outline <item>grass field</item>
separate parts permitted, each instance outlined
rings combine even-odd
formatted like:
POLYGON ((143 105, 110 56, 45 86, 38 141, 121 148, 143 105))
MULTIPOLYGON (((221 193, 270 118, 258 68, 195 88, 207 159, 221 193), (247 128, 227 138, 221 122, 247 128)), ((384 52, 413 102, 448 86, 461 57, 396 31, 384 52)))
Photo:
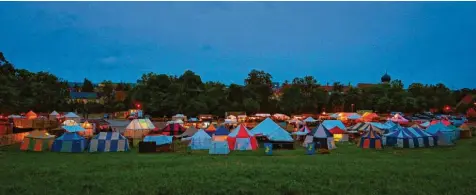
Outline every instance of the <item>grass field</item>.
POLYGON ((381 151, 363 150, 349 144, 341 144, 329 155, 319 155, 307 156, 302 148, 292 151, 274 151, 274 156, 264 156, 263 150, 251 152, 234 152, 227 156, 211 156, 202 151, 189 154, 184 152, 165 154, 140 154, 135 151, 124 153, 105 153, 95 154, 87 153, 75 154, 46 152, 42 153, 26 152, 19 151, 18 146, 0 147, 0 194, 38 194, 42 195, 91 194, 206 194, 262 194, 266 195, 277 194, 377 194, 381 195, 388 194, 410 195, 425 194, 431 195, 442 194, 476 194, 476 138, 467 140, 459 140, 456 147, 421 149, 386 149, 381 151))

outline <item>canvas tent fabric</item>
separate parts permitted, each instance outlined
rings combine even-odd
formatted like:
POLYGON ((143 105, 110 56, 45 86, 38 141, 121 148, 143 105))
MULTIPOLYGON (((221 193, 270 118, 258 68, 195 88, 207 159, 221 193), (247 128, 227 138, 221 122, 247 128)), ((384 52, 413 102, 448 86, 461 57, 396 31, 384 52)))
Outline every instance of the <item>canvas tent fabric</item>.
POLYGON ((184 137, 183 138, 194 136, 193 135, 199 130, 193 126, 189 127, 180 137, 184 137))
POLYGON ((80 117, 74 113, 72 112, 70 112, 65 115, 64 116, 65 120, 73 120, 78 123, 80 122, 80 117))
POLYGON ((36 119, 38 116, 36 113, 30 110, 30 111, 25 114, 25 118, 28 119, 36 119))
POLYGON ((329 130, 322 124, 312 130, 311 132, 306 138, 303 144, 304 147, 307 147, 308 144, 314 142, 319 142, 320 148, 323 148, 331 150, 336 148, 333 136, 333 134, 329 132, 329 130))
POLYGON ((455 139, 460 139, 460 135, 461 129, 452 125, 447 126, 448 128, 454 131, 455 135, 455 139))
POLYGON ((362 118, 362 116, 360 116, 360 115, 356 113, 353 113, 351 114, 346 118, 352 120, 357 120, 362 118))
POLYGON ((451 122, 447 120, 432 120, 430 123, 430 125, 435 125, 433 124, 441 123, 446 126, 452 125, 451 124, 451 122))
POLYGON ((389 146, 401 148, 417 148, 432 147, 437 145, 437 137, 430 134, 418 128, 399 128, 397 130, 384 135, 383 140, 384 145, 389 146))
POLYGON ((24 137, 24 139, 22 143, 21 144, 20 149, 26 151, 45 151, 50 149, 53 143, 55 136, 53 135, 49 135, 46 131, 34 130, 24 137))
POLYGON ((176 136, 174 135, 179 135, 183 134, 186 130, 182 125, 175 123, 173 124, 169 124, 162 129, 162 133, 165 135, 176 136))
POLYGON ((49 117, 49 120, 55 120, 59 117, 59 113, 55 111, 54 110, 51 114, 50 112, 48 119, 49 117))
POLYGON ((328 129, 331 134, 332 132, 334 139, 334 141, 348 141, 348 137, 347 130, 344 124, 339 120, 324 120, 322 123, 326 129, 328 129))
POLYGON ((63 129, 68 132, 75 133, 73 132, 78 132, 85 131, 85 129, 79 125, 70 125, 72 126, 67 125, 66 126, 62 126, 63 129))
POLYGON ((365 149, 370 149, 368 148, 377 149, 382 149, 382 138, 374 131, 372 126, 370 126, 368 131, 360 138, 359 147, 365 149))
POLYGON ((192 136, 189 145, 192 150, 207 150, 210 148, 211 144, 211 138, 204 130, 200 129, 192 136))
POLYGON ((399 114, 398 113, 396 114, 392 117, 389 120, 395 123, 402 124, 408 124, 409 121, 399 114))
POLYGON ((267 137, 270 141, 293 141, 293 140, 289 133, 271 119, 267 118, 264 120, 250 131, 255 135, 258 135, 267 137))
POLYGON ((134 119, 127 125, 124 134, 125 137, 136 139, 141 139, 146 135, 150 133, 150 131, 154 130, 156 128, 155 127, 152 122, 148 119, 134 119))
POLYGON ((87 141, 81 136, 76 133, 64 133, 63 135, 54 140, 51 150, 55 152, 83 152, 87 146, 87 141))
POLYGON ((305 125, 303 127, 296 132, 293 132, 294 135, 303 136, 307 135, 312 131, 307 127, 309 126, 305 125))
POLYGON ((382 134, 380 133, 384 133, 383 132, 380 128, 376 127, 370 122, 367 122, 363 123, 358 123, 348 128, 348 132, 368 132, 372 127, 372 130, 376 132, 382 134))
POLYGON ((145 142, 155 142, 156 146, 159 146, 168 144, 172 144, 173 140, 173 136, 170 136, 159 135, 155 136, 145 136, 143 140, 145 142))
POLYGON ((228 129, 223 126, 220 126, 215 132, 212 138, 212 141, 226 141, 227 138, 229 133, 228 129))
POLYGON ((128 151, 129 149, 129 143, 127 139, 119 133, 117 132, 100 132, 100 133, 91 139, 89 147, 89 152, 119 152, 128 151))
POLYGON ((216 127, 212 124, 210 124, 205 130, 207 134, 211 136, 215 133, 216 129, 216 127))
POLYGON ((312 117, 308 117, 302 121, 305 121, 303 122, 310 123, 318 121, 312 117))
POLYGON ((365 112, 362 116, 361 120, 365 122, 370 122, 377 118, 379 118, 379 117, 376 113, 370 112, 365 112))
POLYGON ((418 124, 419 127, 424 129, 428 128, 431 124, 429 121, 425 121, 427 122, 424 122, 420 124, 418 124))
POLYGON ((460 138, 464 139, 469 138, 473 137, 472 136, 472 132, 470 128, 467 124, 462 124, 459 128, 461 129, 460 136, 460 138))
POLYGON ((227 139, 230 151, 231 150, 253 150, 257 149, 257 141, 253 133, 252 133, 242 124, 241 124, 233 130, 228 136, 227 139))
POLYGON ((447 127, 442 123, 436 123, 436 124, 429 126, 425 131, 433 135, 437 135, 438 137, 438 145, 454 145, 454 140, 456 140, 456 136, 454 130, 447 127))
POLYGON ((214 155, 225 155, 230 153, 230 148, 227 141, 212 141, 210 145, 209 152, 209 154, 214 155))

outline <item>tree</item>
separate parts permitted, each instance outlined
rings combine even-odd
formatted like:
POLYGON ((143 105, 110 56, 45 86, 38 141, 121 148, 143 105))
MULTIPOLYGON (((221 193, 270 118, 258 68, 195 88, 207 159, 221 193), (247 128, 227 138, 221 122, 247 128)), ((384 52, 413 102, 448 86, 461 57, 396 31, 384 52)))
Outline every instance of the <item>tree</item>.
POLYGON ((94 87, 91 81, 85 78, 83 82, 82 91, 83 92, 94 92, 94 87))

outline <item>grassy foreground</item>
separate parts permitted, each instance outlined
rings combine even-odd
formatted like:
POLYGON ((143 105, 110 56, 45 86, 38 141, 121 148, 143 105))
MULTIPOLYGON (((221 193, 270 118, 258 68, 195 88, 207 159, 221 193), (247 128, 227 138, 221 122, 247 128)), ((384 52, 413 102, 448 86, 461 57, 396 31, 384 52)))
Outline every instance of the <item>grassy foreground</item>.
POLYGON ((349 144, 341 144, 329 155, 306 156, 303 147, 293 151, 274 151, 274 156, 264 156, 263 150, 251 152, 234 152, 227 156, 211 156, 204 152, 193 152, 189 154, 182 152, 167 154, 140 154, 135 151, 124 153, 105 153, 95 154, 87 153, 75 154, 46 152, 42 153, 20 152, 17 145, 0 148, 0 194, 37 194, 41 195, 92 194, 217 194, 350 194, 360 194, 364 195, 375 194, 404 194, 409 195, 426 194, 430 195, 441 194, 476 194, 476 138, 468 140, 460 140, 455 147, 423 149, 386 149, 382 151, 363 150, 349 144))

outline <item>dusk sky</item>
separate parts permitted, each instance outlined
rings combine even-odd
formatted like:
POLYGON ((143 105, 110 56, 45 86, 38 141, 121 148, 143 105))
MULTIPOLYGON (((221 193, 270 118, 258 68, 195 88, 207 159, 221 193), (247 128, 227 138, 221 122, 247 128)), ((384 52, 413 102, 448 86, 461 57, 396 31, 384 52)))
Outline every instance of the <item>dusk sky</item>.
POLYGON ((401 79, 407 85, 413 82, 433 84, 441 82, 451 88, 476 87, 476 2, 174 2, 0 2, 0 49, 15 66, 33 71, 48 71, 68 81, 81 81, 86 77, 95 82, 105 80, 135 82, 145 73, 150 72, 181 75, 187 68, 194 71, 205 81, 220 81, 228 84, 232 82, 243 84, 243 80, 251 69, 263 70, 272 74, 273 80, 279 82, 311 74, 322 84, 339 81, 345 84, 370 83, 379 82, 386 69, 393 79, 401 79))

